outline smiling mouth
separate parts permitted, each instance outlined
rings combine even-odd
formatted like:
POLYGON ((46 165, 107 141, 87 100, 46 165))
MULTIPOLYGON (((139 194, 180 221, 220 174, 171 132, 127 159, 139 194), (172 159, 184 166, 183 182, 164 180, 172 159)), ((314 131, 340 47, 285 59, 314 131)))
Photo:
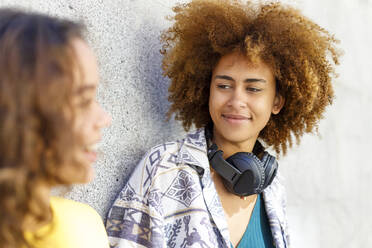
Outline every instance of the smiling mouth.
POLYGON ((84 150, 86 158, 88 159, 90 163, 92 163, 96 162, 98 153, 98 143, 95 144, 84 147, 86 148, 84 150))
POLYGON ((86 151, 89 152, 97 152, 99 146, 98 143, 99 142, 95 143, 91 145, 87 145, 85 148, 86 151))
POLYGON ((253 118, 245 116, 244 115, 228 114, 222 114, 222 117, 226 119, 239 121, 250 120, 253 118))
POLYGON ((245 115, 228 114, 222 114, 222 117, 227 123, 232 124, 236 124, 238 125, 246 123, 249 121, 253 120, 252 119, 251 117, 243 116, 245 115))

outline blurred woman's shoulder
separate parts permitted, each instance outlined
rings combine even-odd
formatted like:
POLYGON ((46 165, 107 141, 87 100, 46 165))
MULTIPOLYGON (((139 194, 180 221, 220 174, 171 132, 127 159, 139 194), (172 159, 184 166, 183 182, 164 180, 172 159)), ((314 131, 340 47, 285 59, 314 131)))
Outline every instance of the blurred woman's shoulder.
POLYGON ((108 241, 107 236, 101 217, 93 208, 86 204, 63 198, 57 197, 51 197, 51 207, 53 214, 52 222, 38 230, 36 233, 26 233, 26 236, 29 242, 36 247, 41 248, 47 247, 62 248, 62 247, 77 248, 96 248, 108 247, 108 241))

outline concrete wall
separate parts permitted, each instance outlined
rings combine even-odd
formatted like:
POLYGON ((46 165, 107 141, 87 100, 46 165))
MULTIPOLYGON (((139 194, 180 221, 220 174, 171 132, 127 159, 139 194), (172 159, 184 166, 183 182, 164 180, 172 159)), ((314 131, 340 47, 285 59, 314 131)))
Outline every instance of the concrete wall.
POLYGON ((281 160, 281 166, 287 179, 288 200, 289 204, 288 209, 294 247, 372 247, 372 230, 370 209, 372 209, 371 179, 372 173, 372 163, 368 158, 371 153, 372 143, 371 123, 372 119, 372 64, 371 60, 372 50, 372 1, 368 0, 308 1, 303 0, 299 4, 306 14, 331 31, 342 41, 340 45, 344 50, 345 54, 342 59, 339 71, 340 76, 336 82, 336 99, 333 106, 328 109, 325 120, 321 121, 319 133, 321 137, 313 136, 306 136, 299 147, 294 150, 281 160))
MULTIPOLYGON (((319 135, 306 135, 300 145, 291 150, 286 157, 280 159, 280 167, 285 177, 288 194, 288 213, 292 236, 292 247, 310 248, 317 247, 372 247, 372 217, 369 210, 372 209, 372 196, 370 192, 372 173, 372 163, 368 156, 372 146, 372 133, 370 128, 372 119, 372 65, 371 61, 372 49, 372 0, 299 0, 295 2, 288 0, 317 22, 333 32, 341 41, 341 46, 345 52, 339 71, 340 75, 335 85, 337 98, 333 106, 328 109, 325 120, 321 121, 319 135)), ((89 30, 89 41, 96 51, 99 58, 102 82, 99 92, 99 100, 114 119, 112 126, 105 131, 101 147, 103 154, 95 166, 97 175, 91 184, 75 187, 65 195, 67 197, 90 204, 105 218, 109 207, 136 164, 147 149, 158 143, 171 140, 183 133, 182 129, 176 121, 164 122, 165 114, 169 105, 167 101, 167 91, 168 81, 162 77, 160 66, 161 60, 159 38, 160 31, 170 25, 163 17, 170 14, 175 0, 54 0, 50 1, 38 0, 0 0, 0 6, 16 5, 46 13, 78 19, 83 19, 89 30)))

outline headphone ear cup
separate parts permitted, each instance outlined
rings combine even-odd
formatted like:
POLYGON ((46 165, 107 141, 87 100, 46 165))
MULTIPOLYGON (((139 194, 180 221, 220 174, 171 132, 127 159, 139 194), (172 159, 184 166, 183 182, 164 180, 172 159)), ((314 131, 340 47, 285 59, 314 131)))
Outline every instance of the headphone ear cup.
POLYGON ((271 184, 277 173, 278 165, 277 161, 276 161, 275 157, 271 156, 269 153, 265 152, 263 156, 262 161, 264 166, 265 174, 265 180, 264 187, 262 188, 266 188, 266 187, 271 184))
POLYGON ((240 195, 249 195, 258 193, 263 180, 266 180, 263 178, 264 172, 263 167, 257 165, 256 158, 251 154, 243 152, 239 152, 226 159, 226 161, 240 171, 242 174, 240 178, 234 186, 234 191, 240 195))

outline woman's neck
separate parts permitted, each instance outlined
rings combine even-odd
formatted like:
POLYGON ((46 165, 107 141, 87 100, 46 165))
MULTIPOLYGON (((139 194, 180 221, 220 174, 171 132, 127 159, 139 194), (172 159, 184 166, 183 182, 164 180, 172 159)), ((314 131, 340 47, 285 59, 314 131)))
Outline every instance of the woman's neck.
POLYGON ((219 150, 223 150, 223 158, 225 159, 238 152, 252 152, 257 139, 257 137, 239 142, 230 141, 217 133, 218 132, 214 132, 213 137, 213 142, 218 146, 219 150))

